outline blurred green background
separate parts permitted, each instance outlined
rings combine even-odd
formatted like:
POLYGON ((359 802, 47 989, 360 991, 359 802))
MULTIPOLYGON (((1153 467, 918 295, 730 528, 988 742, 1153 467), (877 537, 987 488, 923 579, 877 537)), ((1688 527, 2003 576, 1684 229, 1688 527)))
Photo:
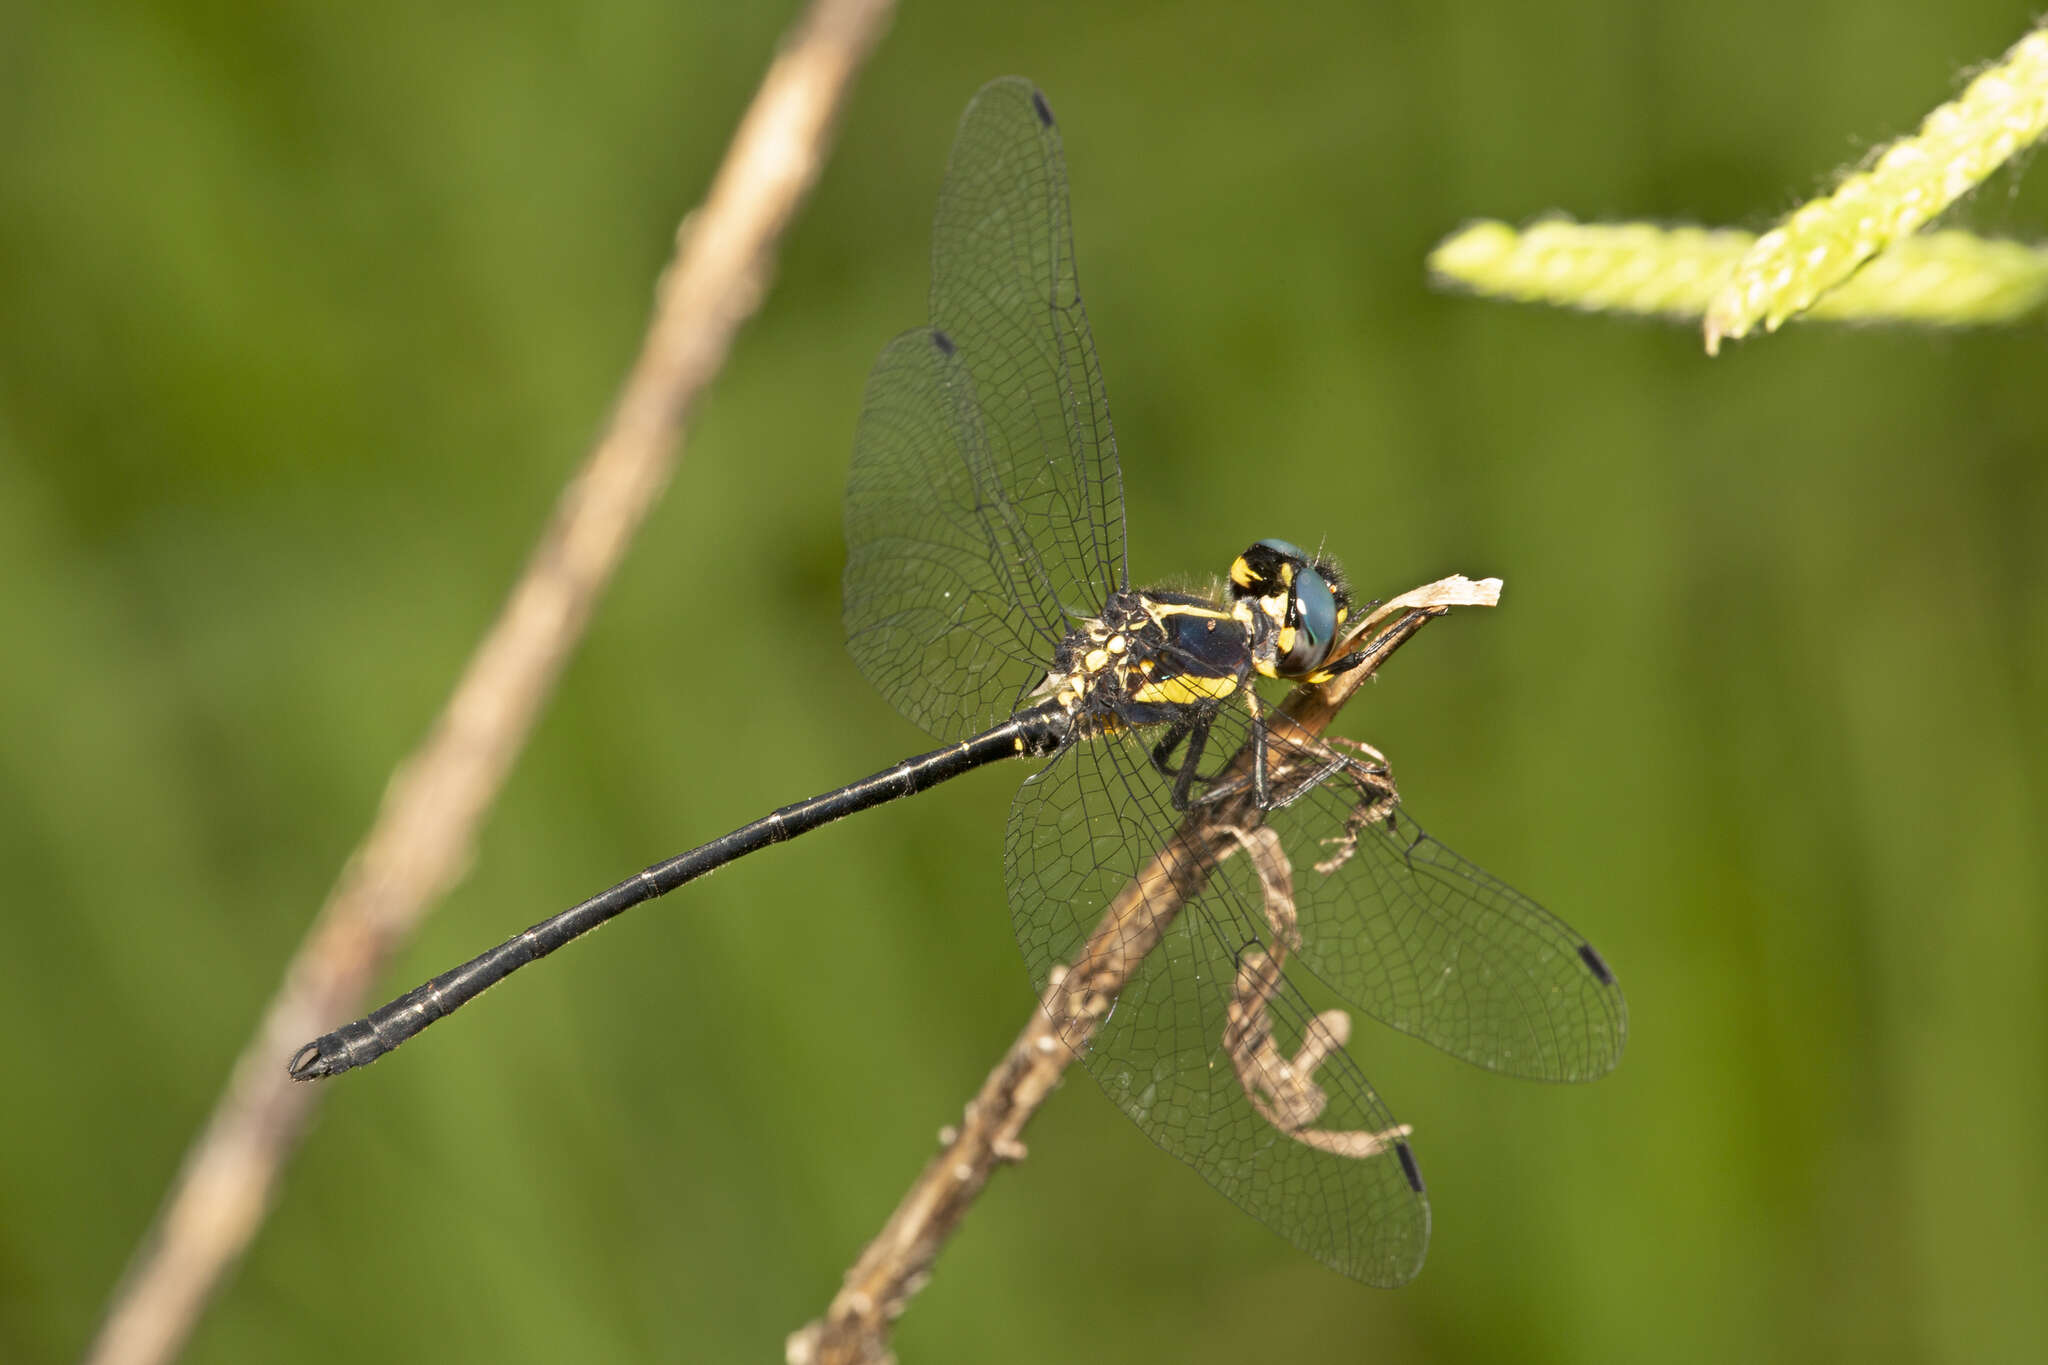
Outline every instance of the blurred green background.
MULTIPOLYGON (((1505 605, 1433 626, 1344 720, 1393 758, 1408 804, 1446 841, 1553 906, 1602 948, 1629 992, 1633 1036, 1621 1069, 1594 1087, 1552 1088, 1497 1080, 1371 1025, 1352 1049, 1417 1136, 1438 1229, 1423 1277, 1390 1294, 1321 1271, 1154 1150, 1078 1073, 1029 1132, 1031 1160, 998 1176, 897 1334, 904 1360, 2020 1361, 2048 1341, 2048 956, 2042 715, 2048 704, 2048 421, 2039 326, 1980 336, 1800 328, 1708 363, 1695 334, 1436 295, 1421 269, 1428 247, 1471 216, 1574 215, 1763 226, 2018 38, 2032 11, 2010 3, 1470 3, 908 7, 856 91, 839 148, 656 513, 488 825, 473 874, 385 976, 379 1000, 653 859, 928 745, 863 684, 839 641, 840 493, 864 372, 885 338, 923 318, 928 221, 955 117, 986 78, 1019 70, 1047 88, 1066 128, 1081 265, 1121 438, 1137 576, 1217 572, 1254 536, 1328 544, 1375 597, 1455 571, 1506 577, 1505 605)), ((0 980, 0 1359, 75 1357, 307 922, 502 595, 632 356, 676 219, 699 197, 790 6, 9 5, 0 36, 0 866, 8 908, 0 980)), ((1016 773, 996 772, 754 858, 564 954, 375 1070, 334 1085, 265 1230, 191 1345, 196 1361, 768 1360, 818 1311, 1031 1007, 1000 884, 1001 828, 1016 773)), ((2043 236, 2048 180, 1998 178, 1961 215, 1986 231, 2043 236)))

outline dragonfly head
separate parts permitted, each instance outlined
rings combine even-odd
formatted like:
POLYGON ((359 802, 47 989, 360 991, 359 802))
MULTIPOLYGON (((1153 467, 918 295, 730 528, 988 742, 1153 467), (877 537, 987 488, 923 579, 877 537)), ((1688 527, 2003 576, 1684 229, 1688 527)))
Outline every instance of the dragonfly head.
POLYGON ((1254 643, 1254 659, 1260 671, 1270 677, 1308 678, 1328 659, 1349 610, 1348 590, 1335 563, 1311 556, 1288 541, 1267 538, 1251 546, 1234 561, 1229 576, 1233 612, 1246 626, 1254 643))

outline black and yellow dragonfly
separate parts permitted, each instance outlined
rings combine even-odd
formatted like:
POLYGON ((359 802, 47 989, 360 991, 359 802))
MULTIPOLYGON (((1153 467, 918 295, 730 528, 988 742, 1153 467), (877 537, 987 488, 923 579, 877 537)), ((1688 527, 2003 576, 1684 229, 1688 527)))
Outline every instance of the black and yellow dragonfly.
POLYGON ((1014 927, 1042 1001, 1114 1103, 1154 1140, 1291 1242, 1337 1270, 1373 1284, 1403 1283, 1419 1269, 1430 1225, 1423 1183, 1408 1137, 1343 1049, 1346 1015, 1312 1012, 1286 975, 1291 964, 1386 1023, 1489 1070, 1551 1080, 1588 1080, 1615 1066, 1626 1034, 1623 998, 1603 959, 1562 921, 1432 839, 1410 819, 1376 750, 1307 733, 1261 705, 1259 680, 1320 681, 1363 663, 1366 649, 1343 653, 1353 603, 1334 564, 1280 539, 1259 540, 1238 556, 1216 598, 1129 586, 1120 470, 1101 373, 1076 279, 1061 137, 1044 95, 1014 77, 986 86, 963 115, 936 211, 929 324, 897 337, 881 354, 866 388, 847 497, 846 632, 858 667, 901 712, 947 745, 837 790, 783 808, 625 880, 301 1049, 289 1066, 299 1080, 329 1076, 373 1062, 510 974, 627 910, 756 850, 1004 759, 1034 763, 1011 808, 1005 863, 1014 927))

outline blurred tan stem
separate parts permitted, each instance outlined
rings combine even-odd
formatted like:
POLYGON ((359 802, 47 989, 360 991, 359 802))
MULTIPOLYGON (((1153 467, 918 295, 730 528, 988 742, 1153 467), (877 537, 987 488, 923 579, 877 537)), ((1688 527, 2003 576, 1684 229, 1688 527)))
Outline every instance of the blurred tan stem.
POLYGON ((686 418, 766 290, 779 241, 822 166, 838 111, 893 8, 891 0, 818 0, 786 37, 728 150, 706 199, 678 230, 677 253, 660 281, 653 320, 604 433, 566 489, 526 568, 422 745, 395 769, 370 832, 349 860, 307 939, 303 942, 120 1286, 86 1359, 94 1365, 155 1365, 178 1355, 208 1301, 257 1230, 272 1201, 276 1179, 322 1090, 290 1081, 285 1061, 303 1040, 355 1014, 392 953, 467 868, 476 835, 599 595, 675 465, 686 418))

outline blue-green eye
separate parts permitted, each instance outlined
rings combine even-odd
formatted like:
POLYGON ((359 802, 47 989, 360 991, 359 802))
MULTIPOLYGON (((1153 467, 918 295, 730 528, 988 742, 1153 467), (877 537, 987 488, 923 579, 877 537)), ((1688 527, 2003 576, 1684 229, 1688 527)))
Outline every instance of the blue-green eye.
POLYGON ((1309 674, 1325 661, 1333 644, 1338 625, 1336 600, 1331 588, 1320 573, 1304 564, 1296 573, 1293 588, 1296 633, 1291 647, 1279 660, 1283 672, 1289 675, 1309 674))

